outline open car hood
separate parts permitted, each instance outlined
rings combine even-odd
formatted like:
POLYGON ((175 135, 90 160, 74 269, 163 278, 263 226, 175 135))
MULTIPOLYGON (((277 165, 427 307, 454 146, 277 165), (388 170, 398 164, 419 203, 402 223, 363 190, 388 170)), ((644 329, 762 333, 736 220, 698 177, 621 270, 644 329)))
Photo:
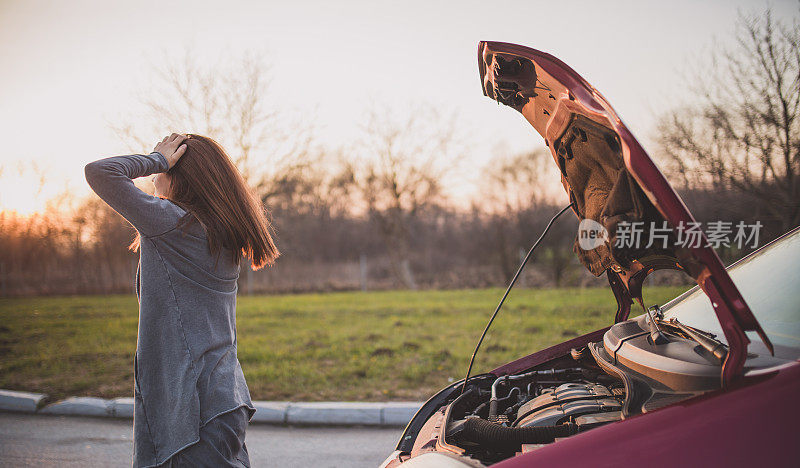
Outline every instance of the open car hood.
POLYGON ((576 236, 574 250, 583 264, 596 276, 606 273, 618 303, 616 322, 627 319, 634 299, 644 308, 642 285, 646 276, 658 269, 679 269, 690 275, 709 297, 729 345, 729 351, 722 368, 722 384, 728 384, 741 374, 747 354, 747 331, 756 331, 771 351, 772 345, 725 269, 723 264, 702 233, 701 247, 677 247, 672 233, 666 246, 645 248, 650 235, 650 227, 662 228, 664 222, 675 232, 677 225, 689 226, 696 221, 681 199, 604 97, 571 68, 553 56, 527 47, 501 42, 480 42, 478 53, 480 76, 485 95, 520 112, 543 138, 561 172, 563 185, 573 203, 573 210, 580 220, 589 219, 601 224, 608 234, 605 242, 592 250, 584 250, 576 236), (642 244, 638 247, 618 247, 616 235, 619 223, 640 223, 642 244))

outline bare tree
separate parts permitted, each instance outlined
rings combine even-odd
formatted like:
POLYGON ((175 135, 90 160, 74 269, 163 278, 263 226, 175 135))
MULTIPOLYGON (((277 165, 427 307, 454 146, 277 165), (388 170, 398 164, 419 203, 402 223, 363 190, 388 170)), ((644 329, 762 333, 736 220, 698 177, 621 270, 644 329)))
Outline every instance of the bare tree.
POLYGON ((733 190, 759 201, 784 231, 800 223, 800 93, 800 25, 795 21, 790 25, 775 20, 768 9, 763 15, 751 17, 740 16, 736 31, 736 44, 713 55, 697 78, 698 85, 694 90, 695 104, 687 105, 662 116, 658 129, 660 146, 669 159, 669 170, 675 175, 681 177, 687 186, 733 190))
POLYGON ((556 166, 547 150, 541 148, 533 151, 520 153, 510 156, 503 154, 492 159, 483 171, 480 203, 488 213, 494 214, 519 213, 538 207, 553 200, 555 190, 562 190, 558 184, 560 177, 556 166))
POLYGON ((262 200, 271 207, 272 212, 285 215, 316 216, 326 218, 352 212, 353 167, 335 151, 315 151, 306 153, 303 157, 287 165, 268 182, 262 186, 262 200))
POLYGON ((371 219, 375 224, 386 246, 396 275, 406 287, 416 290, 417 286, 409 261, 414 244, 412 226, 422 212, 443 201, 444 194, 440 182, 456 161, 459 146, 456 142, 455 122, 453 118, 444 116, 433 109, 419 108, 410 111, 403 117, 395 115, 391 109, 372 110, 367 119, 363 144, 364 154, 362 160, 351 166, 354 183, 371 219))
POLYGON ((117 134, 135 144, 137 148, 149 147, 164 133, 170 131, 185 131, 207 135, 219 141, 229 154, 248 182, 259 189, 269 185, 272 178, 307 152, 311 142, 311 130, 307 120, 303 123, 279 112, 270 102, 270 69, 260 54, 249 53, 237 58, 229 56, 214 63, 200 63, 191 50, 186 50, 183 59, 178 61, 166 56, 154 67, 156 82, 138 97, 145 109, 146 128, 141 121, 111 125, 117 134))
MULTIPOLYGON (((270 101, 270 75, 269 68, 260 54, 250 53, 237 57, 229 55, 215 63, 200 63, 195 53, 187 49, 182 60, 178 61, 166 56, 151 68, 155 69, 156 83, 139 98, 146 110, 145 121, 150 124, 149 128, 142 127, 141 121, 111 126, 119 135, 134 143, 137 148, 148 148, 165 133, 175 131, 204 134, 218 141, 227 151, 247 182, 265 199, 281 187, 281 182, 308 158, 312 135, 309 119, 292 119, 284 112, 279 113, 270 101)), ((243 290, 251 294, 251 269, 248 265, 245 269, 243 290)))
MULTIPOLYGON (((490 245, 505 280, 510 280, 518 266, 521 252, 525 252, 533 238, 543 227, 555 209, 556 193, 564 193, 559 184, 560 174, 548 151, 543 148, 510 156, 501 155, 492 159, 484 169, 481 191, 482 196, 478 203, 489 217, 489 223, 494 236, 490 245)), ((531 266, 537 265, 549 272, 554 284, 559 286, 574 256, 571 250, 574 226, 562 222, 554 227, 555 231, 547 238, 534 258, 531 266)))

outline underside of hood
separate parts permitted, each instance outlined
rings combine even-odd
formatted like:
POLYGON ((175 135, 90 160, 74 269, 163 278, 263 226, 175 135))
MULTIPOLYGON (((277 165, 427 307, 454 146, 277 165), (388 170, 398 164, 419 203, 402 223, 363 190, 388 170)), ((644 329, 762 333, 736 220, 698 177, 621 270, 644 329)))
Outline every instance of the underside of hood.
POLYGON ((695 280, 711 299, 731 349, 723 368, 723 382, 728 382, 740 374, 746 357, 747 339, 745 330, 757 331, 767 346, 771 344, 728 275, 721 261, 701 232, 701 247, 679 247, 675 241, 675 228, 696 222, 686 206, 602 95, 567 65, 551 55, 519 45, 496 42, 480 42, 478 57, 482 86, 485 95, 520 112, 544 139, 561 173, 561 179, 579 219, 595 221, 606 230, 605 242, 588 249, 581 248, 580 237, 576 237, 573 249, 582 263, 596 276, 606 273, 618 302, 617 321, 625 320, 635 299, 643 308, 642 285, 647 274, 660 269, 676 269, 684 271, 695 280), (634 237, 618 243, 618 231, 639 237, 639 243, 634 237), (658 229, 658 241, 649 246, 652 226, 658 229))

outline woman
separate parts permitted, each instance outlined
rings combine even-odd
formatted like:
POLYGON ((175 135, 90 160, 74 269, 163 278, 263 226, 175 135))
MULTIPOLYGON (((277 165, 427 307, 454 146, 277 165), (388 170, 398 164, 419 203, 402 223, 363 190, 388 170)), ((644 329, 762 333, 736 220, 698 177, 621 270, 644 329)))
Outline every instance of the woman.
POLYGON ((249 457, 244 443, 246 426, 255 412, 237 356, 235 313, 238 275, 242 256, 250 257, 254 270, 272 264, 279 253, 270 235, 270 226, 260 200, 252 193, 224 150, 213 139, 193 134, 184 135, 173 133, 162 140, 149 155, 113 156, 87 164, 85 170, 86 180, 97 195, 133 225, 138 233, 130 249, 141 253, 135 281, 140 312, 137 345, 134 361, 134 466, 249 466, 249 457), (134 185, 132 179, 154 174, 155 196, 148 195, 134 185))

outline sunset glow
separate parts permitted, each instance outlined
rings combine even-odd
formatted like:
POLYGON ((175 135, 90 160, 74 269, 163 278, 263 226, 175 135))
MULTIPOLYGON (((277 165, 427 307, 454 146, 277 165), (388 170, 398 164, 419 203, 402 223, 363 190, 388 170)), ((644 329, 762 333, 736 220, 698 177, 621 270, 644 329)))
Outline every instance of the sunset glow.
MULTIPOLYGON (((270 104, 280 111, 302 118, 313 126, 316 145, 333 148, 357 144, 366 112, 377 104, 403 113, 410 102, 454 111, 468 140, 463 167, 446 188, 460 198, 471 198, 479 184, 480 170, 500 145, 510 152, 528 151, 540 145, 527 124, 482 96, 476 77, 476 48, 479 40, 490 39, 526 44, 559 56, 601 90, 645 145, 652 134, 655 114, 676 104, 687 84, 678 65, 701 55, 714 41, 727 42, 737 10, 751 7, 753 2, 614 2, 612 7, 591 2, 572 2, 553 9, 548 2, 511 2, 492 7, 502 12, 502 20, 490 19, 482 2, 376 4, 372 2, 228 2, 223 10, 214 2, 67 2, 7 1, 0 3, 0 66, 3 70, 0 116, 4 147, 0 159, 0 208, 27 213, 42 209, 49 199, 89 195, 82 171, 84 164, 99 157, 134 152, 147 152, 166 133, 193 129, 166 129, 150 134, 144 121, 139 132, 149 134, 153 144, 136 148, 113 132, 111 126, 136 118, 142 111, 141 96, 147 96, 161 57, 179 58, 186 49, 203 62, 250 52, 261 53, 271 68, 270 104), (551 15, 570 18, 571 30, 564 30, 564 21, 547 22, 551 15), (573 31, 591 32, 590 43, 584 34, 573 31)), ((797 15, 794 1, 772 1, 777 16, 797 15)))

